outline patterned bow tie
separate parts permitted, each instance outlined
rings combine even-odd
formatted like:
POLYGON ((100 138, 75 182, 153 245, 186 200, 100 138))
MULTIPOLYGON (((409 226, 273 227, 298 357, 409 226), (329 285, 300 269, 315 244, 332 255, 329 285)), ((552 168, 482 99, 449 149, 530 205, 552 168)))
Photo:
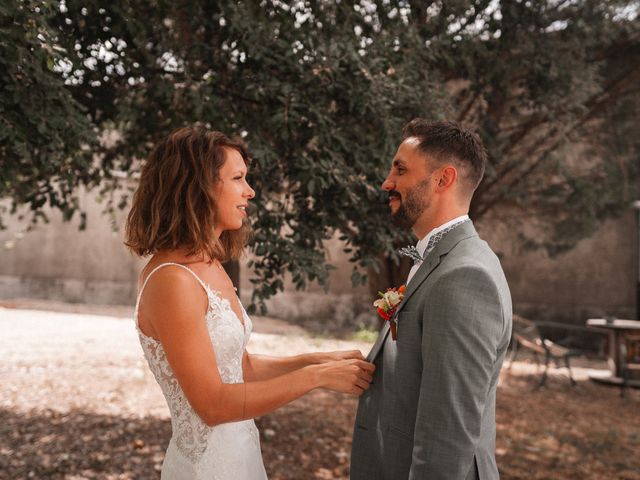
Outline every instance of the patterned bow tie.
POLYGON ((431 251, 435 248, 435 247, 446 234, 458 225, 458 224, 449 227, 444 230, 434 233, 430 238, 427 244, 425 251, 425 257, 431 251))
POLYGON ((444 229, 437 232, 432 235, 428 242, 424 255, 425 258, 435 247, 442 239, 444 236, 454 229, 470 220, 467 218, 453 224, 449 226, 444 229))
POLYGON ((400 255, 409 257, 413 260, 414 264, 423 261, 423 258, 415 246, 408 246, 399 249, 398 252, 400 255))
POLYGON ((414 264, 422 262, 425 257, 432 251, 440 240, 449 232, 460 225, 470 220, 465 219, 451 225, 443 230, 436 232, 430 237, 423 255, 421 255, 415 246, 408 246, 398 250, 399 255, 407 256, 413 260, 414 264))

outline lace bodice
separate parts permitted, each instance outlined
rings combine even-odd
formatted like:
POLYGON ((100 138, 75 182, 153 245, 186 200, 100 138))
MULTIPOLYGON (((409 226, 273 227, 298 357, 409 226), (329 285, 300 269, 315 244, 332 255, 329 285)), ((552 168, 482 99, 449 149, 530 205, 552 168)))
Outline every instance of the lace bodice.
MULTIPOLYGON (((225 471, 236 467, 231 466, 227 469, 220 468, 229 463, 227 458, 219 458, 224 452, 225 435, 238 435, 237 428, 248 435, 259 455, 260 450, 258 433, 253 420, 210 427, 206 425, 192 408, 182 390, 167 360, 162 344, 153 338, 145 335, 140 329, 138 323, 138 310, 141 296, 150 277, 160 268, 172 265, 185 269, 192 274, 205 291, 208 299, 208 305, 204 319, 215 353, 219 374, 223 383, 243 383, 242 358, 252 330, 252 322, 240 303, 243 320, 242 324, 231 307, 230 302, 208 286, 189 268, 181 264, 168 263, 156 267, 147 277, 139 293, 135 310, 135 320, 142 348, 150 369, 162 390, 170 410, 172 427, 172 437, 167 456, 174 445, 177 455, 182 456, 182 464, 185 460, 199 472, 225 471)), ((224 474, 214 475, 210 473, 202 476, 193 472, 191 478, 231 478, 224 474)), ((170 478, 178 478, 171 474, 170 478)))

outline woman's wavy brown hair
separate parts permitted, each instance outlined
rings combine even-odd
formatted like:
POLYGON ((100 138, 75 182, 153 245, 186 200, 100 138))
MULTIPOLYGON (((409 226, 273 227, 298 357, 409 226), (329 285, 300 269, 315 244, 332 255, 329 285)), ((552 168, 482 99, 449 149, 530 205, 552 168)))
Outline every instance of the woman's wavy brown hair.
POLYGON ((238 258, 243 252, 251 229, 246 222, 239 230, 222 232, 219 239, 214 238, 216 200, 213 195, 213 186, 219 179, 219 172, 225 161, 225 149, 231 148, 239 152, 248 166, 250 159, 243 141, 232 140, 221 132, 207 130, 200 126, 189 126, 175 130, 155 146, 142 169, 139 185, 134 195, 132 207, 127 219, 125 244, 131 251, 140 256, 152 255, 161 250, 185 248, 189 255, 205 254, 209 261, 216 259, 224 261, 238 258))

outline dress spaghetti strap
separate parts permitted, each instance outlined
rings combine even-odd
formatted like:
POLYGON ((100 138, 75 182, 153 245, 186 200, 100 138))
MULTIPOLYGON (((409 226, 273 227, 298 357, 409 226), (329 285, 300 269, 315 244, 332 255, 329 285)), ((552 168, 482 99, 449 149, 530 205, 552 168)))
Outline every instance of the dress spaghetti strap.
POLYGON ((144 290, 149 280, 154 273, 160 269, 166 266, 177 266, 182 268, 186 270, 192 274, 205 291, 206 294, 209 295, 209 289, 207 286, 193 270, 186 266, 178 263, 171 262, 167 262, 159 265, 154 268, 146 277, 138 294, 135 307, 135 323, 139 328, 138 321, 138 310, 141 297, 144 290))

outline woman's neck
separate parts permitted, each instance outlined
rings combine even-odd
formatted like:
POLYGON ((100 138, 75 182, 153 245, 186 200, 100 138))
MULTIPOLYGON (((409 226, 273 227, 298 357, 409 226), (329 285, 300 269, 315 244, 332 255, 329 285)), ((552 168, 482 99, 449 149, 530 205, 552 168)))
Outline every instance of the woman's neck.
POLYGON ((158 251, 153 257, 162 261, 170 261, 183 264, 191 264, 204 262, 208 262, 208 257, 202 252, 192 254, 188 248, 179 248, 175 249, 158 251))

